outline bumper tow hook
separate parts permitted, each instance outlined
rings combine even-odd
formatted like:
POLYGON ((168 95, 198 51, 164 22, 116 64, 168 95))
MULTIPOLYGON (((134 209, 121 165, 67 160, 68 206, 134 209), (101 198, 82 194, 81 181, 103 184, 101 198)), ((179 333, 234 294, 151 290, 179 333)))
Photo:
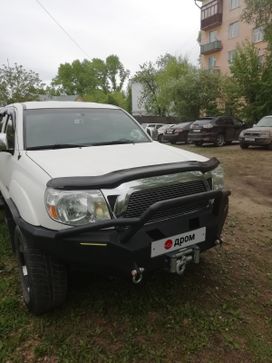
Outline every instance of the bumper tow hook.
POLYGON ((215 242, 215 245, 218 246, 222 247, 222 246, 224 242, 221 237, 218 237, 215 242))
POLYGON ((187 262, 187 258, 185 256, 181 256, 183 257, 179 259, 176 262, 176 272, 178 275, 182 275, 184 273, 186 266, 187 262))
POLYGON ((134 269, 131 271, 132 278, 132 282, 135 284, 139 284, 142 281, 143 277, 143 273, 145 269, 142 267, 138 267, 140 268, 134 269))

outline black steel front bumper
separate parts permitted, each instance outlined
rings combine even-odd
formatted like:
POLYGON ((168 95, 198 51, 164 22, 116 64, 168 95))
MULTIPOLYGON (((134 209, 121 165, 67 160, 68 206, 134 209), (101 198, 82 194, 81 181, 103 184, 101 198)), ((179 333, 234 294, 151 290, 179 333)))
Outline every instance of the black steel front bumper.
POLYGON ((159 202, 149 207, 139 218, 131 218, 127 219, 121 218, 80 227, 69 228, 61 231, 50 230, 45 228, 32 226, 19 218, 17 222, 31 247, 40 249, 66 263, 107 271, 117 270, 128 273, 136 266, 142 266, 147 270, 151 270, 164 267, 166 259, 165 254, 151 259, 151 242, 200 228, 206 226, 206 240, 198 245, 201 252, 214 246, 221 234, 228 210, 228 197, 231 192, 216 190, 159 202), (149 220, 158 211, 181 205, 188 205, 198 203, 207 202, 207 206, 195 212, 155 222, 149 220))

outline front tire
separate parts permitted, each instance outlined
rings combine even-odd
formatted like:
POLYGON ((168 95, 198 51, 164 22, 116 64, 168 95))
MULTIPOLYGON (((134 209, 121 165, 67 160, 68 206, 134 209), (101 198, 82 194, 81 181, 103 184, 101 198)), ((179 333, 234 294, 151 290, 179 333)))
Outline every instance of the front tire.
POLYGON ((18 226, 16 226, 14 236, 17 260, 19 268, 19 272, 23 295, 23 299, 29 311, 34 314, 37 315, 47 312, 62 304, 66 300, 67 284, 67 272, 65 266, 50 256, 46 255, 38 248, 29 247, 28 243, 18 226))
POLYGON ((220 147, 224 146, 225 142, 225 139, 223 134, 219 134, 219 136, 218 134, 216 140, 214 144, 216 145, 214 146, 220 147))
POLYGON ((240 148, 243 149, 248 149, 249 145, 243 142, 240 143, 240 148))

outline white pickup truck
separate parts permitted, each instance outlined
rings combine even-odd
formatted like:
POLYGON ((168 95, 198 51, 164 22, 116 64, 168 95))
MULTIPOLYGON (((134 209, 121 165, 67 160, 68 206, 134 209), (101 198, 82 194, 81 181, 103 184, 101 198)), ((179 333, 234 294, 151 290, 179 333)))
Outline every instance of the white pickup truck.
POLYGON ((0 196, 3 200, 12 246, 17 256, 24 301, 32 313, 41 314, 65 302, 67 287, 67 267, 71 265, 112 273, 118 271, 127 274, 134 283, 139 283, 148 271, 162 268, 174 273, 182 274, 188 261, 198 263, 200 253, 218 244, 228 209, 228 191, 224 191, 223 171, 216 158, 209 159, 193 153, 154 142, 128 113, 115 106, 91 103, 69 102, 27 102, 3 107, 0 111, 0 121, 2 125, 0 136, 0 196))

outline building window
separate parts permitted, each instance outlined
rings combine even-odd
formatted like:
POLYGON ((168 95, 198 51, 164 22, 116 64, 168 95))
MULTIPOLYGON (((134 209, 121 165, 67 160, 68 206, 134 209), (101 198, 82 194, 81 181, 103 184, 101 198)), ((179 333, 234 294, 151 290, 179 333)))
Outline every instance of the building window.
POLYGON ((235 9, 239 7, 240 7, 240 0, 229 0, 229 5, 231 10, 235 9))
POLYGON ((234 22, 229 25, 228 36, 229 34, 229 39, 231 39, 235 38, 239 36, 239 29, 240 25, 239 22, 234 22))
POLYGON ((217 32, 216 31, 212 31, 210 32, 209 33, 209 43, 213 42, 217 40, 217 32))
POLYGON ((263 27, 260 27, 253 29, 252 35, 252 39, 253 43, 255 43, 260 42, 264 40, 264 34, 263 27))
POLYGON ((215 68, 216 66, 216 57, 214 56, 210 56, 208 59, 208 69, 211 70, 215 68))
POLYGON ((236 53, 236 50, 232 50, 228 52, 228 62, 230 65, 233 61, 236 53))

